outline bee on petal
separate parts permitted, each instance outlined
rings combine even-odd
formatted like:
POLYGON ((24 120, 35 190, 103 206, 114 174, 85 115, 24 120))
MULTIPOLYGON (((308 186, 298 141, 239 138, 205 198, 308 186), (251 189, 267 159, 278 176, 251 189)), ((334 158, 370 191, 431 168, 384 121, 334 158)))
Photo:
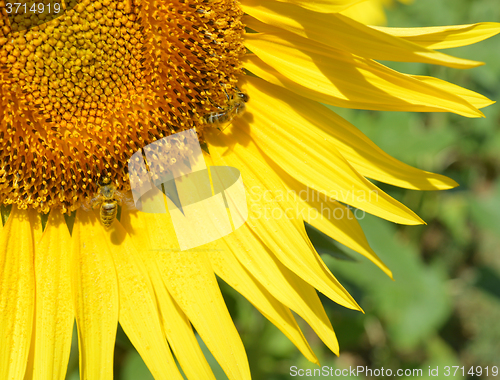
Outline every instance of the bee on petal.
POLYGON ((206 114, 203 118, 203 122, 207 124, 211 124, 215 125, 222 131, 231 123, 235 116, 244 113, 246 109, 246 104, 249 100, 249 96, 245 93, 241 92, 238 88, 235 93, 229 95, 224 88, 224 93, 226 94, 227 102, 223 107, 215 104, 209 99, 212 104, 219 110, 217 111, 206 114))
POLYGON ((103 177, 98 182, 98 190, 94 198, 84 204, 84 209, 89 210, 99 208, 99 214, 101 223, 103 224, 105 228, 109 228, 115 219, 118 211, 118 206, 122 204, 127 197, 123 192, 117 190, 116 186, 114 185, 109 177, 103 177))

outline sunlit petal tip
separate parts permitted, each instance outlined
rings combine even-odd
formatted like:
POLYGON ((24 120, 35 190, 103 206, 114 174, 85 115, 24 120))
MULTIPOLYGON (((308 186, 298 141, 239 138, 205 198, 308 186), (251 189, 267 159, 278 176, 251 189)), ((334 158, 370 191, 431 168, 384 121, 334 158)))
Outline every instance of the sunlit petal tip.
POLYGON ((448 187, 439 188, 442 189, 446 190, 447 189, 452 189, 460 186, 460 184, 451 178, 443 176, 443 184, 448 187))
POLYGON ((399 37, 425 47, 433 49, 444 49, 465 46, 473 44, 494 36, 500 33, 500 23, 489 22, 475 24, 414 28, 398 28, 390 27, 370 26, 373 28, 394 36, 399 37))

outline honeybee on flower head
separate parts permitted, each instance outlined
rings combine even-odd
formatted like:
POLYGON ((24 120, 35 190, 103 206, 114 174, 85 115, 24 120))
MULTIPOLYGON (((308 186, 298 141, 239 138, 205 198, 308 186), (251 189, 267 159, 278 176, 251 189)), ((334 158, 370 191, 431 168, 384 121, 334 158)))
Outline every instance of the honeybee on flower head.
POLYGON ((83 207, 87 210, 99 208, 99 214, 101 223, 103 224, 105 228, 109 228, 115 219, 118 211, 118 206, 122 204, 126 199, 128 205, 130 202, 130 197, 125 195, 123 192, 117 190, 116 186, 111 181, 110 177, 103 177, 98 180, 98 190, 93 198, 85 202, 83 207))
POLYGON ((226 102, 224 106, 215 105, 209 97, 209 101, 219 110, 204 115, 202 119, 204 123, 215 125, 222 131, 229 125, 236 115, 242 114, 246 109, 246 104, 250 97, 245 93, 241 92, 237 87, 235 92, 230 95, 223 87, 223 90, 226 96, 226 102))

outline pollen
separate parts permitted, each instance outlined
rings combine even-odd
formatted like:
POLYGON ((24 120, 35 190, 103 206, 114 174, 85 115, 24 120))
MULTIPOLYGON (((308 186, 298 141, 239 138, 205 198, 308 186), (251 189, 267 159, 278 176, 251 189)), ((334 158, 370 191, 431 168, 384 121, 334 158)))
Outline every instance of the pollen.
MULTIPOLYGON (((26 17, 12 17, 6 13, 6 0, 0 0, 2 14, 0 29, 0 204, 15 204, 22 209, 31 208, 43 213, 58 207, 63 212, 73 211, 96 193, 100 176, 110 177, 120 190, 128 190, 128 159, 137 151, 154 141, 186 129, 195 128, 202 140, 205 129, 213 127, 203 122, 203 117, 224 103, 228 95, 237 91, 236 83, 241 73, 241 59, 244 55, 242 13, 235 0, 127 0, 123 1, 101 0, 83 0, 61 11, 61 16, 48 20, 43 14, 26 17)), ((186 151, 172 145, 171 157, 182 158, 186 151)))

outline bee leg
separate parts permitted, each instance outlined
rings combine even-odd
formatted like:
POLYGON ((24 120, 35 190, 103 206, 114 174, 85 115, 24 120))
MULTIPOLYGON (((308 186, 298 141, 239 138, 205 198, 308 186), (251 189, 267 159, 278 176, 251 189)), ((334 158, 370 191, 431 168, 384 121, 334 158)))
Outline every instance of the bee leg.
POLYGON ((224 108, 221 107, 212 101, 212 99, 208 98, 207 98, 212 105, 222 111, 224 111, 224 108))
POLYGON ((228 103, 230 103, 230 99, 231 101, 230 97, 225 88, 225 86, 223 86, 223 90, 226 96, 228 103))

